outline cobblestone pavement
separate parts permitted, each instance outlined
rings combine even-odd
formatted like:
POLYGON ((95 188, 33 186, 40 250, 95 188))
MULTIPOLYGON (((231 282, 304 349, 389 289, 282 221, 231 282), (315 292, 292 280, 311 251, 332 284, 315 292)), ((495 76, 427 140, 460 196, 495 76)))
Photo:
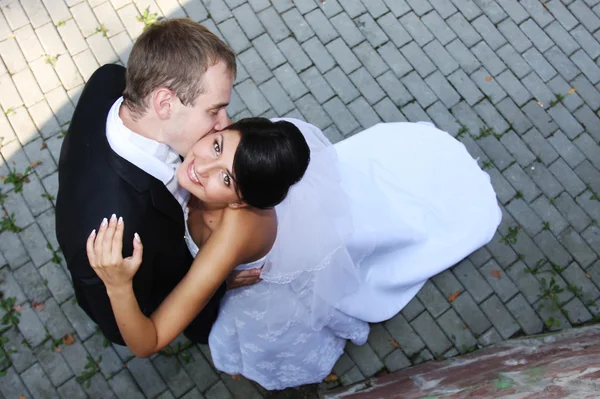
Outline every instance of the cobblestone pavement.
MULTIPOLYGON (((124 348, 106 344, 94 325, 75 304, 71 284, 55 238, 53 201, 57 190, 57 163, 61 140, 85 81, 98 66, 107 63, 126 63, 132 42, 156 16, 193 17, 224 38, 239 55, 239 69, 229 113, 235 119, 250 115, 295 116, 319 125, 334 142, 381 121, 429 120, 460 139, 491 176, 505 215, 498 234, 489 245, 427 283, 418 295, 396 318, 373 326, 368 344, 361 347, 350 345, 334 369, 339 380, 318 388, 353 383, 383 371, 393 371, 438 357, 449 357, 514 336, 567 328, 597 319, 600 314, 600 197, 600 67, 600 0, 591 0, 271 0, 0 0, 0 169, 4 215, 0 227, 0 286, 3 295, 0 318, 9 327, 0 338, 0 399, 59 397, 184 398, 259 398, 270 394, 245 379, 235 380, 214 370, 207 347, 174 348, 172 352, 149 359, 136 359, 124 348), (75 342, 69 345, 60 340, 71 333, 75 342), (29 172, 26 182, 17 174, 29 172)), ((313 386, 305 397, 316 396, 313 386)))

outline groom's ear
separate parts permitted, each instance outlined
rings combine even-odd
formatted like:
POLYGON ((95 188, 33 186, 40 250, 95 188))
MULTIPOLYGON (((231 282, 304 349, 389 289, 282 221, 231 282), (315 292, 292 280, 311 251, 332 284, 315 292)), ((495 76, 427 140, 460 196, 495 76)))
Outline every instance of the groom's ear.
POLYGON ((171 116, 173 111, 174 101, 177 98, 175 94, 172 90, 165 88, 159 88, 154 91, 152 98, 153 103, 153 107, 156 113, 160 119, 169 119, 171 116))

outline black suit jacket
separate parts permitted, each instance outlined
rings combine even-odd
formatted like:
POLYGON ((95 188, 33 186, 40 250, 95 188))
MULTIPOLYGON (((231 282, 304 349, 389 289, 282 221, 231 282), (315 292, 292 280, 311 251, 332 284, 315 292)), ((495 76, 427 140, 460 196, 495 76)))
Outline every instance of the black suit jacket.
MULTIPOLYGON (((123 256, 131 256, 133 233, 138 232, 144 245, 143 262, 133 281, 134 292, 142 310, 146 315, 150 315, 187 272, 193 260, 184 241, 185 228, 182 208, 163 183, 119 156, 111 148, 106 137, 106 122, 109 111, 113 104, 123 93, 125 86, 125 68, 117 65, 105 65, 97 70, 88 81, 81 95, 62 146, 59 163, 59 187, 56 204, 56 231, 58 240, 72 277, 78 304, 99 326, 104 335, 114 343, 124 344, 116 323, 104 285, 90 266, 86 254, 85 244, 88 236, 93 229, 97 229, 102 218, 115 214, 123 217, 125 224, 123 256)), ((210 302, 185 331, 186 336, 196 342, 206 343, 210 329, 218 313, 218 303, 224 293, 224 283, 210 302)))

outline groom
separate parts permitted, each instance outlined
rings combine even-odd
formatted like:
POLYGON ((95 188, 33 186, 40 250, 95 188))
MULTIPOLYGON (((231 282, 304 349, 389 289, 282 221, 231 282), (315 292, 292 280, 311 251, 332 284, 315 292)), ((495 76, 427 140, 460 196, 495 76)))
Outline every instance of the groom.
MULTIPOLYGON (((86 238, 102 219, 115 214, 125 220, 125 237, 132 238, 136 231, 144 241, 143 262, 133 281, 135 295, 143 312, 149 316, 185 275, 193 260, 186 246, 183 210, 187 205, 188 193, 178 187, 175 172, 185 154, 197 140, 214 130, 221 130, 229 124, 226 112, 236 72, 235 55, 227 45, 203 26, 188 19, 175 19, 153 25, 140 36, 133 47, 126 69, 117 65, 104 65, 91 76, 82 93, 63 143, 59 163, 59 188, 56 206, 56 234, 72 277, 78 304, 99 326, 104 335, 113 342, 124 345, 104 285, 89 265, 85 249, 86 238)), ((210 329, 217 315, 219 302, 225 291, 224 283, 209 303, 183 333, 194 342, 206 343, 210 329)), ((228 281, 230 288, 257 282, 257 269, 232 276, 228 281)), ((123 257, 132 254, 132 241, 125 239, 123 257)))

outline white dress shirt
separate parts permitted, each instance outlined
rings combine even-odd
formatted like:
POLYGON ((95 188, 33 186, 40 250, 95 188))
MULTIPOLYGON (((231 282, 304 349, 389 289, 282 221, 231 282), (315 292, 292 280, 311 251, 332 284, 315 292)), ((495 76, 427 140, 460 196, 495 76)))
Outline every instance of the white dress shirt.
POLYGON ((107 139, 112 149, 120 156, 162 182, 180 204, 182 208, 186 208, 189 197, 189 193, 178 185, 177 181, 176 170, 182 164, 178 153, 165 144, 161 143, 138 134, 127 128, 123 123, 119 115, 120 107, 123 101, 123 97, 120 97, 112 106, 107 117, 106 128, 107 139))

